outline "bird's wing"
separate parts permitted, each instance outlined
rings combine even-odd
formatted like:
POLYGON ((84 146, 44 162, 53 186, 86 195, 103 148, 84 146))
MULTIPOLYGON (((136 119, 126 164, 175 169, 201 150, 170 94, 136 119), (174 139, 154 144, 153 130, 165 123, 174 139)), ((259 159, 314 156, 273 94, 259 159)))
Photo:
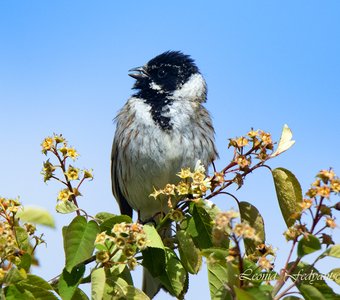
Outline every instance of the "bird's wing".
POLYGON ((128 203, 125 197, 123 196, 120 185, 120 181, 119 179, 123 171, 119 169, 122 168, 122 164, 118 163, 119 157, 119 149, 118 144, 114 139, 113 143, 111 157, 111 175, 112 191, 114 196, 116 200, 119 205, 121 213, 122 214, 132 217, 132 212, 133 212, 131 207, 128 203))

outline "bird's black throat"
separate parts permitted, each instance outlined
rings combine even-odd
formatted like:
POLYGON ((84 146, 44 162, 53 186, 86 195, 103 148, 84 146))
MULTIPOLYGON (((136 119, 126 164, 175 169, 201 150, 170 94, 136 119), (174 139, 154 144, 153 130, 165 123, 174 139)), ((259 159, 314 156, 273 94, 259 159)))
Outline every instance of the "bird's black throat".
POLYGON ((154 121, 162 130, 166 131, 170 131, 173 125, 171 121, 170 117, 163 115, 169 112, 169 106, 172 106, 173 100, 167 94, 163 93, 150 89, 146 90, 141 90, 133 96, 143 99, 143 101, 151 107, 150 111, 154 121))

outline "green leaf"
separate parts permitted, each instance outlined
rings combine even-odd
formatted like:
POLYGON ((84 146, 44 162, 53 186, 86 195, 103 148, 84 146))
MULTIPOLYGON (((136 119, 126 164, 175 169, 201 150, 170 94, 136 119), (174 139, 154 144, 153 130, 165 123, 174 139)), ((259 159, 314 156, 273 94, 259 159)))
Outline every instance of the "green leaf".
POLYGON ((23 268, 27 273, 30 269, 32 262, 32 256, 30 254, 26 253, 24 253, 20 258, 20 264, 18 266, 19 269, 23 268))
POLYGON ((27 231, 23 228, 19 226, 15 226, 14 228, 16 237, 16 239, 18 243, 19 248, 27 252, 30 247, 29 239, 27 231))
MULTIPOLYGON (((117 278, 114 283, 116 289, 118 293, 117 295, 119 299, 123 299, 140 300, 150 300, 148 296, 143 292, 132 285, 130 285, 125 281, 121 278, 117 278)), ((111 295, 107 292, 107 296, 111 295)), ((106 298, 108 299, 112 299, 111 296, 110 298, 106 298)))
POLYGON ((302 208, 299 204, 303 202, 303 197, 301 188, 300 184, 293 173, 283 168, 276 168, 272 172, 276 192, 281 212, 288 228, 294 224, 295 220, 294 216, 300 213, 302 208))
POLYGON ((334 268, 336 269, 332 269, 327 275, 328 278, 332 280, 339 285, 340 285, 340 268, 334 268))
POLYGON ((122 288, 128 285, 123 279, 116 276, 112 276, 112 274, 110 274, 110 270, 106 270, 106 279, 104 289, 103 298, 101 299, 105 300, 120 299, 120 296, 123 296, 122 288), (115 295, 115 298, 112 296, 115 295))
POLYGON ((340 244, 339 244, 332 246, 327 249, 324 253, 324 255, 337 258, 340 258, 340 244))
POLYGON ((142 265, 149 270, 153 277, 157 277, 161 275, 164 271, 166 264, 165 250, 160 248, 155 248, 149 247, 142 251, 143 256, 143 260, 142 265))
POLYGON ((10 285, 21 281, 27 279, 27 274, 25 270, 23 269, 18 270, 17 268, 11 268, 7 273, 5 276, 4 281, 4 282, 6 285, 10 285))
POLYGON ((320 255, 319 256, 316 260, 316 262, 322 259, 327 256, 333 257, 336 258, 340 258, 340 245, 338 244, 333 246, 332 246, 328 248, 320 255))
POLYGON ((145 233, 147 237, 148 242, 147 243, 147 247, 157 248, 164 249, 164 245, 160 236, 154 226, 150 224, 145 224, 143 227, 145 233))
POLYGON ((58 298, 52 293, 54 292, 49 291, 38 286, 26 284, 24 283, 19 283, 21 284, 17 284, 17 286, 20 285, 20 287, 27 291, 28 291, 33 295, 35 300, 58 300, 58 298))
POLYGON ((211 258, 214 260, 212 261, 226 262, 225 260, 229 253, 227 249, 221 248, 215 248, 211 247, 213 248, 208 248, 201 251, 201 254, 208 259, 211 258))
POLYGON ((65 268, 63 271, 59 280, 58 285, 58 290, 59 294, 62 298, 64 300, 72 299, 77 289, 77 288, 81 281, 85 272, 85 265, 80 265, 79 267, 73 268, 71 272, 68 272, 65 268))
POLYGON ((231 300, 233 299, 228 289, 229 286, 238 285, 238 275, 237 277, 238 272, 236 268, 234 268, 231 264, 227 264, 224 258, 224 263, 223 261, 216 261, 212 258, 207 260, 208 278, 211 299, 216 300, 231 300))
POLYGON ((299 290, 304 298, 306 300, 326 300, 323 295, 318 289, 311 285, 301 285, 299 288, 299 290))
POLYGON ((244 290, 237 287, 234 287, 234 290, 237 297, 237 299, 248 300, 257 300, 259 299, 255 297, 251 294, 244 290))
POLYGON ((213 266, 215 267, 209 266, 208 267, 208 276, 210 293, 211 299, 216 300, 225 300, 229 300, 233 299, 230 293, 226 287, 226 279, 228 275, 228 270, 224 267, 220 265, 217 264, 213 266), (225 277, 220 277, 223 276, 225 277))
POLYGON ((137 300, 150 300, 150 298, 143 292, 139 289, 134 287, 134 286, 129 285, 129 286, 124 287, 124 294, 126 298, 126 299, 137 300))
POLYGON ((81 289, 77 288, 72 299, 73 300, 89 300, 89 298, 87 296, 81 289))
POLYGON ((102 268, 97 268, 99 269, 94 269, 91 273, 91 299, 94 300, 100 300, 103 298, 105 285, 106 277, 105 270, 102 268))
POLYGON ((27 279, 21 282, 23 282, 30 285, 35 286, 37 286, 46 290, 53 290, 52 286, 46 281, 42 278, 38 276, 31 274, 27 274, 27 279))
POLYGON ((78 210, 78 207, 71 201, 58 201, 56 207, 56 211, 60 213, 65 214, 72 213, 78 210))
POLYGON ((7 295, 6 291, 6 299, 11 299, 13 294, 14 299, 29 299, 44 300, 42 299, 51 300, 55 300, 59 299, 51 292, 53 290, 51 285, 43 279, 35 275, 30 274, 23 280, 17 281, 15 284, 11 285, 7 295))
POLYGON ((295 141, 293 140, 292 139, 292 132, 286 123, 283 128, 278 147, 275 152, 270 156, 273 157, 277 156, 286 151, 294 145, 295 141))
POLYGON ((207 211, 202 207, 194 204, 192 207, 192 218, 190 218, 188 226, 187 231, 192 237, 195 243, 199 249, 204 249, 209 248, 213 246, 212 239, 212 233, 213 221, 211 217, 207 211))
POLYGON ((302 300, 304 299, 294 296, 288 296, 284 298, 282 299, 284 300, 302 300))
POLYGON ((91 257, 94 249, 94 242, 99 231, 99 227, 95 221, 91 221, 87 222, 85 218, 81 216, 76 216, 67 228, 63 231, 64 235, 64 248, 66 259, 66 270, 70 273, 74 267, 78 264, 91 257))
POLYGON ((274 299, 272 297, 273 286, 269 285, 259 285, 261 286, 248 288, 247 287, 246 291, 258 300, 270 300, 274 299))
POLYGON ((216 217, 221 211, 212 201, 204 199, 196 199, 198 200, 193 203, 191 203, 191 208, 192 210, 192 206, 200 207, 204 209, 210 216, 213 219, 217 218, 216 217))
POLYGON ((239 273, 238 269, 235 265, 226 262, 226 258, 228 255, 229 251, 225 249, 217 248, 211 248, 202 250, 202 255, 206 257, 208 272, 209 287, 210 291, 211 299, 217 300, 218 299, 232 299, 229 289, 233 286, 239 286, 240 283, 239 278, 239 273))
POLYGON ((133 285, 133 281, 131 273, 129 268, 128 267, 124 267, 126 268, 120 273, 120 278, 123 278, 129 285, 133 285))
POLYGON ((251 239, 244 239, 245 246, 247 255, 249 255, 253 253, 255 253, 257 245, 265 243, 265 234, 264 221, 261 215, 255 206, 247 202, 240 202, 239 205, 239 209, 242 221, 246 221, 250 226, 254 228, 259 239, 259 241, 255 241, 251 239))
POLYGON ((110 218, 117 216, 117 215, 111 213, 105 212, 100 212, 95 215, 95 219, 99 219, 100 221, 104 221, 110 218))
POLYGON ((147 237, 147 248, 142 251, 143 257, 143 266, 147 268, 152 275, 152 276, 156 277, 160 275, 164 272, 166 261, 165 248, 161 238, 154 226, 150 224, 145 224, 143 227, 147 237))
POLYGON ((54 228, 55 227, 55 223, 53 218, 51 214, 46 210, 42 208, 38 207, 25 206, 24 208, 17 213, 17 217, 21 219, 22 221, 31 223, 38 224, 54 228))
POLYGON ((302 257, 308 254, 310 254, 316 251, 321 249, 321 244, 318 238, 313 235, 309 234, 308 236, 304 236, 298 243, 297 253, 299 257, 302 257))
POLYGON ((202 262, 202 257, 200 253, 196 247, 191 237, 186 231, 182 230, 178 230, 176 234, 179 244, 178 243, 181 261, 183 265, 188 272, 192 274, 197 274, 200 269, 202 262))
POLYGON ((35 298, 33 295, 33 294, 21 287, 13 284, 14 285, 9 286, 4 289, 5 293, 6 300, 35 300, 35 298))
MULTIPOLYGON (((317 269, 310 265, 302 262, 301 261, 289 277, 292 281, 296 283, 297 288, 300 290, 300 287, 304 285, 307 286, 312 286, 318 290, 323 296, 327 300, 340 300, 340 296, 333 291, 331 287, 328 286, 324 279, 326 277, 320 273, 317 269)), ((288 269, 292 267, 293 263, 288 264, 288 269)), ((314 299, 312 298, 305 298, 308 299, 314 299)), ((306 294, 301 294, 304 296, 306 294)))
POLYGON ((166 258, 166 266, 161 275, 158 277, 167 290, 174 296, 178 298, 182 298, 187 290, 188 286, 188 275, 186 271, 175 253, 172 249, 165 248, 166 258))
POLYGON ((118 278, 107 278, 105 285, 105 288, 103 298, 99 299, 108 300, 117 299, 121 300, 125 299, 138 300, 150 300, 149 297, 140 290, 136 288, 132 285, 129 285, 125 280, 120 277, 118 278))
POLYGON ((120 215, 118 216, 114 216, 103 221, 100 225, 100 231, 106 231, 111 232, 112 229, 115 224, 124 222, 128 223, 132 223, 132 219, 128 216, 124 215, 120 215))

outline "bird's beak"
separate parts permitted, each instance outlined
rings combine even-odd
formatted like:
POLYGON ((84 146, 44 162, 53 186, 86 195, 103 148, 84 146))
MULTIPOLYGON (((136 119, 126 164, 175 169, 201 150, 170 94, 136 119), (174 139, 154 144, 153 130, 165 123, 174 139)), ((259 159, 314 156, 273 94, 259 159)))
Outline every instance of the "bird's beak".
POLYGON ((147 74, 146 67, 144 66, 140 67, 133 68, 129 70, 129 74, 128 75, 135 79, 139 79, 143 78, 148 77, 148 72, 147 74))

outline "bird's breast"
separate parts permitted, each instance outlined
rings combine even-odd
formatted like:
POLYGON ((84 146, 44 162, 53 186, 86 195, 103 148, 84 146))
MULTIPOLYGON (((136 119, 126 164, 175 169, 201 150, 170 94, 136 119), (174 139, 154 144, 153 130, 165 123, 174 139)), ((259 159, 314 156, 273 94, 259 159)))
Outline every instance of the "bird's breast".
POLYGON ((171 120, 172 124, 171 130, 165 130, 155 122, 152 116, 151 109, 145 102, 131 98, 127 107, 117 118, 117 139, 121 141, 119 145, 121 149, 120 159, 123 166, 130 166, 122 169, 122 182, 124 182, 124 196, 128 201, 131 207, 138 211, 143 207, 143 218, 150 217, 159 210, 159 203, 154 199, 149 197, 154 188, 159 189, 163 188, 168 183, 178 183, 179 177, 175 175, 183 168, 189 167, 193 169, 198 159, 201 160, 204 165, 208 166, 215 155, 215 151, 213 143, 213 130, 203 126, 202 119, 195 115, 194 103, 172 103, 163 114, 171 120), (127 109, 133 118, 126 116, 127 109), (145 209, 146 205, 150 209, 145 209))

